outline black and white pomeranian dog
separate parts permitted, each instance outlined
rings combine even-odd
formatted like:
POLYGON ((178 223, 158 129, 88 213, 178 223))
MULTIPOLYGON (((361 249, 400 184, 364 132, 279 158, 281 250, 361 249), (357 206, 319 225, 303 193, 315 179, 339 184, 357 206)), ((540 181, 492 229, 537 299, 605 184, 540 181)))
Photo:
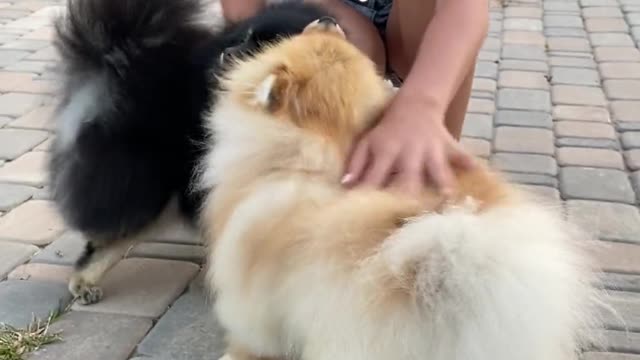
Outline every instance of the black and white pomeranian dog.
POLYGON ((324 9, 307 4, 288 2, 270 6, 253 18, 215 30, 200 20, 204 10, 198 0, 69 0, 66 14, 57 19, 55 44, 60 54, 63 80, 62 99, 55 116, 57 134, 50 163, 50 177, 53 197, 67 225, 83 234, 87 241, 86 250, 78 261, 69 285, 70 292, 83 304, 96 303, 103 295, 98 282, 136 241, 148 237, 162 223, 169 208, 179 209, 177 214, 197 226, 197 215, 202 196, 190 186, 201 156, 206 135, 203 126, 204 117, 215 105, 218 86, 217 76, 223 72, 228 58, 250 53, 282 37, 300 33, 311 21, 328 15, 324 9))

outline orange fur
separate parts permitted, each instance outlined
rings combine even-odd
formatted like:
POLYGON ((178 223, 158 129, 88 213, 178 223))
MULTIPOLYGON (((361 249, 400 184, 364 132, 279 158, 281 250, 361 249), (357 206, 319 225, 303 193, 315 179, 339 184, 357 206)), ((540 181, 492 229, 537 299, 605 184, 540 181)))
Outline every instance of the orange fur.
MULTIPOLYGON (((394 239, 405 236, 419 246, 421 240, 406 234, 411 228, 435 221, 442 218, 442 224, 460 216, 461 221, 496 221, 493 212, 513 208, 525 217, 528 201, 498 175, 479 163, 473 171, 456 173, 457 185, 455 196, 446 202, 432 188, 416 199, 391 191, 370 189, 344 190, 339 182, 348 151, 357 137, 374 124, 393 92, 376 73, 375 65, 338 33, 312 25, 303 34, 271 47, 252 59, 239 62, 223 81, 226 90, 211 121, 217 144, 204 166, 203 185, 216 187, 204 210, 203 220, 212 247, 208 280, 218 295, 217 312, 235 347, 228 355, 237 360, 262 357, 315 359, 336 358, 358 360, 430 358, 456 360, 446 352, 469 354, 472 350, 450 344, 461 330, 454 329, 447 335, 430 334, 427 324, 438 317, 417 321, 428 309, 441 312, 432 316, 473 317, 463 309, 445 310, 460 297, 468 300, 470 309, 482 302, 471 293, 460 290, 448 274, 458 250, 439 251, 447 242, 446 238, 424 254, 404 253, 402 242, 394 245, 394 239), (337 317, 347 333, 341 336, 312 323, 300 324, 295 320, 319 313, 344 311, 348 311, 337 317), (451 350, 418 350, 424 341, 392 338, 405 331, 407 337, 423 335, 436 345, 451 346, 451 350), (367 335, 344 348, 349 328, 361 323, 367 335), (391 327, 388 333, 376 328, 375 324, 391 327), (344 301, 325 294, 343 294, 344 301)), ((562 339, 525 359, 550 360, 571 359, 575 343, 562 339)), ((561 225, 557 229, 546 212, 533 208, 543 225, 549 222, 550 234, 566 241, 561 225)), ((463 261, 477 262, 482 270, 502 261, 491 256, 473 256, 463 261)), ((590 293, 588 287, 582 288, 581 276, 568 275, 575 297, 590 293)), ((564 269, 564 262, 582 264, 580 254, 548 265, 564 269)), ((523 246, 538 246, 514 233, 513 242, 523 246)), ((565 253, 564 245, 550 245, 542 251, 565 253)), ((468 270, 491 288, 493 280, 485 280, 482 271, 468 270)), ((535 334, 551 344, 554 332, 535 334)), ((575 320, 557 332, 570 333, 575 320)), ((465 270, 473 265, 459 264, 465 270)), ((507 359, 496 355, 492 360, 507 359)), ((514 258, 520 257, 516 246, 514 258)), ((575 271, 568 264, 566 272, 575 271)), ((494 231, 502 231, 500 223, 494 231)))

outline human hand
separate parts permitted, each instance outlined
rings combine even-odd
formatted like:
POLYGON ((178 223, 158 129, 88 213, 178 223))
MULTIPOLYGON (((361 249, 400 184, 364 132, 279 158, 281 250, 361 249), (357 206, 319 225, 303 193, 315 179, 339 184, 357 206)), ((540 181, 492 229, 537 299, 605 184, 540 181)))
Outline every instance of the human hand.
POLYGON ((453 168, 468 169, 474 166, 473 159, 450 134, 443 123, 443 114, 421 101, 409 97, 405 97, 399 93, 385 110, 379 124, 358 140, 351 154, 342 183, 349 187, 360 185, 377 187, 394 186, 411 195, 417 195, 427 186, 427 180, 431 180, 444 196, 450 196, 455 183, 453 168))

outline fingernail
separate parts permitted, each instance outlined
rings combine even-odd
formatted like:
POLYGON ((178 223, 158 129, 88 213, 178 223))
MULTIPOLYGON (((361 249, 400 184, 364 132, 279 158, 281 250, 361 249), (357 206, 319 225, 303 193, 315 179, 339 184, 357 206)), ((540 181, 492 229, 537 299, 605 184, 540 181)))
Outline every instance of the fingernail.
POLYGON ((352 182, 354 177, 352 174, 348 173, 349 174, 344 175, 341 180, 341 184, 346 185, 352 182))

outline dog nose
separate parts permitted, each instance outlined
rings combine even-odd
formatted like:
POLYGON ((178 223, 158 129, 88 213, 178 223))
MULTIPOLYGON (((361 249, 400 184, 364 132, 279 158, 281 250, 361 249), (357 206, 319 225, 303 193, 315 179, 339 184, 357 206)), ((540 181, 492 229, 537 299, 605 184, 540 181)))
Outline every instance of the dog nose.
POLYGON ((333 26, 338 26, 337 20, 334 18, 330 16, 324 16, 319 19, 318 18, 318 23, 326 27, 333 26))

